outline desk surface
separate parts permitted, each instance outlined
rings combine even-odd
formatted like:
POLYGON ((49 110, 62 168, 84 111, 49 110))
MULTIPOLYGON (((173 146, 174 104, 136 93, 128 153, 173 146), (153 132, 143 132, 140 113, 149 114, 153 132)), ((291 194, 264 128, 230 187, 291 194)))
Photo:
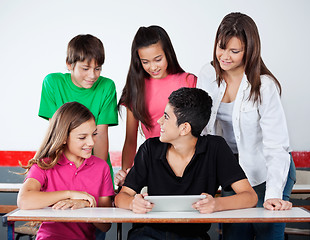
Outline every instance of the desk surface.
POLYGON ((18 192, 22 185, 22 183, 0 183, 0 192, 18 192))
POLYGON ((18 209, 4 216, 4 222, 11 221, 45 221, 68 222, 111 222, 122 223, 126 222, 135 223, 140 223, 144 222, 151 223, 204 223, 247 222, 310 222, 310 212, 302 208, 295 207, 287 211, 270 211, 263 208, 251 208, 218 212, 210 214, 201 214, 197 212, 150 212, 146 214, 136 214, 129 210, 114 208, 86 208, 74 210, 55 210, 51 208, 47 208, 34 210, 20 210, 18 209))
POLYGON ((310 184, 295 184, 293 187, 292 194, 305 194, 310 193, 310 184))

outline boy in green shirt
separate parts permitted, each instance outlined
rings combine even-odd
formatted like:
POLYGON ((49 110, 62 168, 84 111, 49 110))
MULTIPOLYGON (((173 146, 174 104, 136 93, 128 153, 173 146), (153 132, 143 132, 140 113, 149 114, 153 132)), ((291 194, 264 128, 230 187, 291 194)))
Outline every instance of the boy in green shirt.
POLYGON ((105 58, 104 48, 102 42, 97 38, 89 34, 86 35, 79 35, 73 38, 68 44, 67 53, 66 64, 70 73, 53 73, 46 76, 43 82, 39 112, 39 116, 46 119, 50 119, 58 108, 67 102, 76 101, 86 106, 92 112, 96 119, 97 131, 96 141, 93 152, 94 155, 108 162, 113 180, 113 171, 109 157, 108 150, 108 126, 114 126, 118 124, 117 103, 115 86, 114 82, 110 79, 100 76, 102 66, 104 62, 105 58))

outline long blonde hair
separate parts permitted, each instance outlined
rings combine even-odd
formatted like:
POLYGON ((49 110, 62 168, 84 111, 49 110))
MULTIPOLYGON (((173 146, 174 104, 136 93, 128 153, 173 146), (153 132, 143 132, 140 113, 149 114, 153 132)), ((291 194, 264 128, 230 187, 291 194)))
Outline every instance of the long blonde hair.
POLYGON ((27 170, 23 174, 27 173, 33 164, 37 164, 41 169, 50 169, 56 165, 64 150, 66 142, 70 132, 85 122, 91 119, 95 119, 93 115, 88 108, 81 104, 77 102, 68 102, 61 106, 55 113, 50 121, 48 129, 45 137, 40 147, 33 158, 29 160, 27 165, 21 167, 27 170))

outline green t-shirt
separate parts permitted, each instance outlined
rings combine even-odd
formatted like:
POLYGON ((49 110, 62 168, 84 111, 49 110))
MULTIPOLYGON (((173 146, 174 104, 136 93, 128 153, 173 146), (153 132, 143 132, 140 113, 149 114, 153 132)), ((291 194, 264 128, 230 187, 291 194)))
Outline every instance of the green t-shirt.
MULTIPOLYGON (((97 126, 98 125, 106 124, 110 126, 118 125, 117 101, 116 96, 116 91, 114 82, 110 79, 100 76, 91 88, 87 89, 78 87, 72 82, 70 73, 62 74, 64 73, 53 73, 46 76, 43 82, 39 112, 39 116, 45 119, 50 119, 59 107, 65 103, 75 101, 80 103, 87 107, 92 112, 95 117, 97 126)), ((113 183, 113 169, 108 155, 107 163, 109 164, 112 178, 113 183)))
POLYGON ((78 87, 74 85, 71 79, 71 74, 67 73, 66 74, 58 73, 53 73, 46 76, 43 82, 42 89, 39 116, 46 119, 50 119, 59 107, 68 102, 76 101, 87 107, 92 112, 95 117, 97 125, 106 124, 112 126, 118 124, 117 105, 115 85, 113 81, 110 79, 100 76, 91 88, 87 89, 78 87))

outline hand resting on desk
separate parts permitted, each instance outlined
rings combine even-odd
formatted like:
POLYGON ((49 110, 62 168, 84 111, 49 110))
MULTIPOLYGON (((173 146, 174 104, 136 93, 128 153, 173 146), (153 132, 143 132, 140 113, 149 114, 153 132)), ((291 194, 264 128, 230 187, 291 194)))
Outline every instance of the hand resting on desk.
POLYGON ((56 203, 51 207, 54 209, 60 209, 64 210, 69 208, 73 210, 76 209, 84 208, 86 207, 90 207, 90 202, 86 200, 80 199, 64 199, 66 200, 62 200, 56 203))
POLYGON ((37 209, 46 207, 54 205, 60 201, 69 200, 84 200, 89 202, 89 207, 94 207, 97 205, 94 197, 86 192, 80 191, 75 191, 69 190, 49 192, 44 192, 40 191, 41 185, 39 181, 33 178, 28 178, 24 183, 21 188, 18 194, 17 200, 17 204, 20 209, 37 209))
POLYGON ((288 210, 292 208, 292 204, 291 202, 280 199, 279 199, 273 198, 275 199, 267 199, 264 203, 263 205, 265 209, 270 210, 288 210))

